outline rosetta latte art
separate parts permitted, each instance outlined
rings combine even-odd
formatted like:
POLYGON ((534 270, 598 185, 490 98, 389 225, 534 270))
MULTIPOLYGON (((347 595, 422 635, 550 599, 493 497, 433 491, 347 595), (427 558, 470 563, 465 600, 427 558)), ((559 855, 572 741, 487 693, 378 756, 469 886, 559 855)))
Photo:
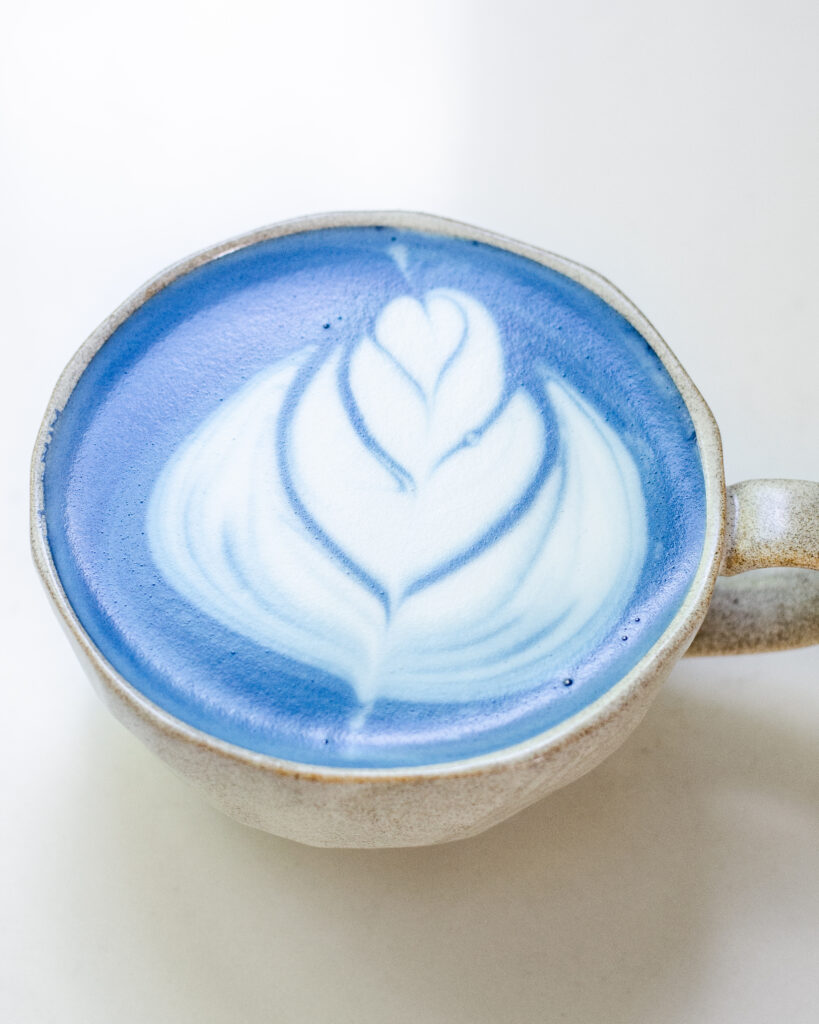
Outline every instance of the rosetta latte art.
POLYGON ((642 571, 647 549, 646 510, 638 470, 620 438, 574 388, 542 366, 521 383, 508 371, 500 329, 482 303, 460 291, 439 287, 419 297, 399 296, 383 306, 370 332, 349 344, 323 344, 272 365, 231 396, 180 446, 155 483, 148 512, 148 538, 153 557, 168 582, 193 605, 223 625, 268 649, 348 682, 364 711, 380 698, 409 702, 462 702, 506 695, 546 682, 615 627, 642 571))

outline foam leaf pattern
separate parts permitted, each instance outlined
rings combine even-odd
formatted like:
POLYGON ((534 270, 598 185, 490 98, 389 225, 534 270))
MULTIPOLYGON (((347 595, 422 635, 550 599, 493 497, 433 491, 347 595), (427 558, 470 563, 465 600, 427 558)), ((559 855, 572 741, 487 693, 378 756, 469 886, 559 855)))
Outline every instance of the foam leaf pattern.
POLYGON ((509 377, 497 325, 480 301, 460 291, 442 288, 394 299, 377 315, 372 332, 351 342, 305 351, 262 372, 230 398, 180 446, 157 480, 148 511, 148 538, 157 566, 182 596, 213 619, 265 647, 349 682, 364 708, 380 698, 419 702, 457 702, 509 694, 535 685, 606 634, 631 595, 646 556, 646 512, 638 472, 631 455, 611 427, 575 390, 540 367, 527 387, 509 377))

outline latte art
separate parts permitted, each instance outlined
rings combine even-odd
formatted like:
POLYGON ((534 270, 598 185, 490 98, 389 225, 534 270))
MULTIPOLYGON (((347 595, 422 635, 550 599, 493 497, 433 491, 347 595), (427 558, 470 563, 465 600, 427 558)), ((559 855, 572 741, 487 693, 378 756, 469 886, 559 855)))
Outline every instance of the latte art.
POLYGON ((87 634, 110 665, 145 698, 186 724, 239 747, 302 764, 385 769, 463 760, 530 740, 589 708, 622 680, 657 643, 685 599, 700 561, 706 522, 703 474, 693 424, 682 397, 649 343, 625 317, 581 282, 535 260, 471 238, 384 226, 350 226, 303 230, 254 242, 186 270, 130 313, 88 363, 56 421, 44 459, 43 486, 49 545, 61 583, 87 634))
POLYGON ((491 699, 531 688, 572 664, 620 622, 647 558, 647 512, 638 467, 618 435, 576 389, 540 360, 522 384, 508 369, 500 327, 483 303, 460 289, 441 287, 391 298, 375 316, 371 330, 352 339, 308 347, 273 363, 227 399, 181 444, 154 484, 147 515, 147 537, 154 560, 169 584, 205 615, 270 651, 348 682, 365 711, 380 699, 428 704, 491 699))

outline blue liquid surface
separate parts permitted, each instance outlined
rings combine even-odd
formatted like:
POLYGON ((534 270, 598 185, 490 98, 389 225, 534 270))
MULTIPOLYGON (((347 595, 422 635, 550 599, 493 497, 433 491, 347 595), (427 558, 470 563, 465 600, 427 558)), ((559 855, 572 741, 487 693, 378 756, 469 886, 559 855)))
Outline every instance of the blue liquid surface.
MULTIPOLYGON (((532 737, 589 705, 626 674, 661 635, 682 603, 701 557, 705 528, 705 487, 693 425, 679 393, 659 360, 638 332, 596 295, 555 271, 492 246, 389 228, 344 228, 309 232, 251 246, 201 267, 162 290, 119 327, 90 363, 56 422, 45 460, 45 506, 49 545, 62 585, 86 632, 111 664, 150 700, 197 728, 240 746, 303 763, 333 766, 388 767, 444 762, 482 754, 532 737), (495 321, 503 350, 508 395, 521 388, 543 412, 548 450, 530 489, 534 495, 560 451, 542 382, 544 373, 571 386, 615 433, 637 466, 647 518, 644 562, 613 623, 585 649, 568 646, 565 663, 554 663, 512 691, 448 700, 374 698, 363 713, 360 693, 345 675, 287 655, 207 614, 162 572, 149 542, 146 516, 159 477, 186 439, 261 373, 284 360, 326 359, 372 334, 380 310, 406 294, 422 297, 435 289, 457 290, 475 298, 495 321)), ((326 557, 390 611, 387 589, 314 522, 304 522, 326 557)), ((486 537, 405 588, 406 599, 455 571, 518 522, 528 493, 486 537)), ((401 487, 403 467, 371 439, 374 452, 401 487)), ((281 440, 270 436, 272 459, 281 440)))

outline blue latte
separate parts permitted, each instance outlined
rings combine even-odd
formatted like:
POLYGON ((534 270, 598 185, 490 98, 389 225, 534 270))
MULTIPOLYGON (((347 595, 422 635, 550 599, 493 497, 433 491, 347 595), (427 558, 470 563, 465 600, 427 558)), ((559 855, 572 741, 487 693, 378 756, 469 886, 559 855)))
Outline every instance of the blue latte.
POLYGON ((644 338, 604 301, 558 272, 490 245, 394 229, 338 228, 306 232, 250 246, 188 273, 147 301, 107 341, 86 370, 57 422, 46 459, 44 480, 49 544, 64 588, 86 631, 113 666, 151 700, 191 725, 246 748, 305 763, 365 767, 405 766, 466 758, 528 739, 589 705, 628 672, 664 631, 691 585, 703 549, 705 489, 692 422, 673 383, 644 338))

